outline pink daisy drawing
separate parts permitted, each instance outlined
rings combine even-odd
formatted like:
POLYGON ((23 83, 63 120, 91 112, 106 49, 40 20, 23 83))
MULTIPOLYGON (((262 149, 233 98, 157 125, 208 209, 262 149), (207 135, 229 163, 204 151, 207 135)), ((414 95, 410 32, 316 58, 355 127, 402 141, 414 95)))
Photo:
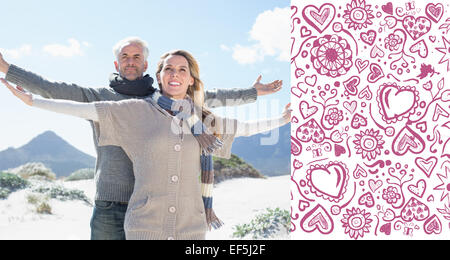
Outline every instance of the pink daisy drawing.
POLYGON ((345 19, 345 23, 349 24, 348 27, 349 29, 352 28, 356 30, 364 28, 367 28, 368 25, 372 25, 374 23, 370 20, 375 18, 373 14, 372 15, 371 5, 366 4, 365 0, 352 0, 351 3, 346 5, 347 9, 344 12, 343 18, 345 19))
POLYGON ((349 235, 352 238, 356 240, 359 238, 363 238, 365 233, 369 233, 370 224, 373 220, 370 218, 371 214, 357 208, 352 208, 352 210, 347 209, 347 214, 342 215, 345 217, 341 221, 345 230, 345 233, 349 235))
POLYGON ((374 159, 381 154, 381 149, 383 149, 383 144, 386 142, 382 140, 382 135, 379 135, 379 130, 375 131, 372 129, 367 129, 365 132, 361 131, 360 134, 355 135, 356 140, 352 141, 356 145, 355 148, 357 149, 356 154, 362 154, 362 159, 368 159, 369 161, 374 159))

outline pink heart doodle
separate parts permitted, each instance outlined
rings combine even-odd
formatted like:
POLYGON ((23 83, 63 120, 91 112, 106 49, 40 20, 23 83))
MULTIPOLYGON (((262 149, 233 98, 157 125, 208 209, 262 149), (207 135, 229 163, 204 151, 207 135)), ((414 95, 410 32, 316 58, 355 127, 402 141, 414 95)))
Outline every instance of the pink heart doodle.
POLYGON ((442 17, 444 12, 444 7, 441 3, 435 4, 430 3, 426 5, 425 11, 428 18, 429 18, 436 23, 438 23, 442 17))
POLYGON ((330 25, 333 20, 335 16, 336 11, 334 6, 331 4, 326 3, 328 4, 324 4, 319 8, 313 5, 309 5, 304 8, 302 12, 302 15, 306 22, 310 25, 320 33, 321 33, 330 25))
POLYGON ((361 40, 365 43, 371 46, 373 45, 376 39, 377 34, 376 31, 372 30, 370 30, 366 32, 361 32, 360 35, 361 40))
POLYGON ((303 100, 300 104, 300 111, 303 118, 304 119, 306 119, 312 116, 318 111, 318 107, 316 106, 309 106, 308 102, 304 101, 303 100))
POLYGON ((310 206, 310 203, 307 201, 300 200, 299 202, 299 206, 298 207, 301 212, 306 211, 304 210, 310 206))
POLYGON ((367 118, 366 118, 361 115, 357 113, 353 116, 353 118, 351 123, 351 127, 354 129, 359 129, 362 125, 363 127, 367 126, 367 118))
POLYGON ((367 81, 371 83, 373 83, 377 82, 377 81, 385 76, 383 71, 379 65, 374 63, 373 62, 370 66, 370 72, 368 76, 367 77, 367 81))
POLYGON ((387 209, 385 213, 384 211, 384 216, 382 218, 383 220, 388 222, 393 221, 396 217, 394 211, 391 209, 387 209))
POLYGON ((420 130, 422 133, 426 133, 427 129, 427 122, 425 121, 423 122, 417 123, 416 128, 420 130))
POLYGON ((310 188, 311 192, 317 196, 333 202, 338 202, 343 199, 343 197, 347 189, 347 184, 349 179, 348 174, 348 170, 345 164, 341 162, 331 162, 326 165, 314 165, 309 167, 311 168, 307 170, 307 177, 308 181, 307 184, 310 188))
POLYGON ((380 229, 381 234, 382 233, 385 233, 388 237, 391 233, 392 227, 391 223, 387 223, 383 225, 382 225, 380 229))
POLYGON ((345 109, 351 113, 352 114, 354 113, 357 108, 357 102, 355 101, 350 102, 352 103, 345 101, 343 105, 345 109))
POLYGON ((360 58, 357 58, 355 62, 355 64, 357 68, 359 73, 360 73, 366 69, 369 65, 369 60, 362 61, 360 58))
POLYGON ((311 75, 313 76, 309 76, 305 77, 305 83, 308 85, 313 87, 313 85, 314 87, 317 81, 317 76, 315 75, 311 75))
POLYGON ((298 128, 296 133, 297 139, 301 141, 306 143, 312 140, 315 143, 322 143, 325 138, 325 134, 324 132, 317 122, 313 119, 310 120, 298 128))
POLYGON ((372 92, 370 90, 369 86, 365 86, 367 87, 365 88, 359 93, 358 98, 362 99, 365 98, 367 100, 371 100, 373 96, 372 92))
POLYGON ((407 204, 404 207, 401 212, 401 218, 406 222, 410 222, 414 220, 421 221, 422 221, 428 218, 430 214, 430 211, 427 205, 426 205, 414 198, 411 198, 407 204))
POLYGON ((344 147, 340 145, 336 144, 335 145, 335 156, 337 157, 341 156, 341 155, 346 153, 346 151, 344 147))
POLYGON ((405 87, 398 86, 398 85, 394 83, 392 84, 384 84, 379 88, 377 100, 381 115, 383 116, 383 120, 388 123, 394 123, 410 116, 415 113, 415 110, 418 106, 418 99, 419 101, 418 93, 414 87, 407 86, 405 87))
POLYGON ((392 2, 388 2, 387 4, 383 5, 382 6, 382 10, 386 13, 392 15, 393 15, 393 6, 392 2))
POLYGON ((417 40, 418 39, 430 31, 431 27, 431 22, 428 18, 421 16, 416 18, 412 16, 406 16, 403 20, 403 27, 413 40, 417 40))
POLYGON ((370 57, 374 59, 378 57, 383 58, 385 54, 383 50, 381 50, 376 44, 372 49, 370 53, 370 57))
POLYGON ((439 160, 435 157, 433 156, 426 159, 419 157, 415 159, 415 163, 424 174, 425 174, 429 179, 431 175, 438 161, 439 160))
POLYGON ((324 207, 319 204, 312 210, 304 216, 300 223, 302 230, 308 233, 311 233, 317 230, 322 234, 326 235, 331 233, 334 229, 334 223, 331 217, 324 207))
POLYGON ((394 139, 393 143, 392 144, 392 150, 394 154, 398 156, 402 156, 408 152, 409 151, 415 154, 420 154, 425 148, 425 143, 423 139, 416 133, 410 128, 407 126, 405 126, 394 139))
POLYGON ((439 218, 435 215, 434 215, 428 219, 424 224, 424 229, 425 233, 429 235, 433 234, 433 233, 438 235, 441 234, 442 230, 442 224, 439 218))
POLYGON ((353 172, 353 175, 355 179, 359 179, 361 177, 367 177, 368 175, 366 171, 358 164, 356 168, 353 172))
POLYGON ((450 115, 447 111, 438 104, 436 104, 435 111, 433 117, 433 119, 431 119, 435 122, 438 121, 439 117, 442 116, 448 118, 450 115))
POLYGON ((300 142, 295 138, 291 136, 291 154, 295 156, 297 156, 301 154, 302 150, 302 146, 300 142))
POLYGON ((358 91, 357 88, 360 83, 360 78, 357 76, 353 76, 347 80, 343 82, 343 84, 345 88, 348 92, 349 94, 354 96, 356 95, 358 91))
POLYGON ((422 198, 426 190, 427 185, 426 184, 425 180, 421 179, 415 184, 417 185, 409 185, 408 187, 408 191, 409 191, 413 194, 419 197, 420 198, 422 198))
POLYGON ((369 187, 374 194, 383 184, 383 181, 379 180, 376 181, 372 179, 370 179, 368 183, 369 185, 369 187))
POLYGON ((311 36, 312 32, 312 31, 307 28, 306 26, 302 26, 300 30, 301 36, 303 38, 311 36))
POLYGON ((410 49, 409 49, 411 53, 418 53, 418 55, 422 58, 426 58, 428 55, 428 48, 424 40, 421 40, 410 47, 410 49))
POLYGON ((375 201, 371 193, 369 192, 367 192, 359 198, 358 203, 360 205, 365 206, 369 208, 370 208, 374 207, 375 203, 375 201))

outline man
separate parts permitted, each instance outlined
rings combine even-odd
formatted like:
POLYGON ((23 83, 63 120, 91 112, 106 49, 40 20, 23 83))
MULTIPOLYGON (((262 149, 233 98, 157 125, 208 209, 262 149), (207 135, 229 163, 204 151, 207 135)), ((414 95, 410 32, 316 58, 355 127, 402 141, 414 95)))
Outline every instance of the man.
MULTIPOLYGON (((72 84, 49 81, 37 75, 5 62, 0 52, 0 72, 7 74, 5 79, 35 94, 41 95, 46 98, 71 100, 81 102, 108 101, 116 101, 133 98, 145 98, 156 90, 152 87, 153 79, 144 73, 147 69, 148 48, 146 43, 138 38, 126 38, 115 45, 113 50, 116 57, 115 66, 117 72, 110 77, 110 87, 100 88, 87 88, 72 84)), ((125 240, 125 234, 123 226, 128 203, 133 191, 134 183, 133 165, 121 147, 113 146, 98 146, 99 127, 90 121, 93 130, 94 142, 97 154, 95 181, 96 185, 95 205, 91 222, 91 240, 125 240)), ((205 91, 205 103, 210 107, 216 107, 226 105, 239 105, 254 102, 258 96, 274 93, 281 89, 282 81, 277 81, 267 84, 260 83, 261 77, 260 75, 252 88, 246 89, 220 90, 205 91)))

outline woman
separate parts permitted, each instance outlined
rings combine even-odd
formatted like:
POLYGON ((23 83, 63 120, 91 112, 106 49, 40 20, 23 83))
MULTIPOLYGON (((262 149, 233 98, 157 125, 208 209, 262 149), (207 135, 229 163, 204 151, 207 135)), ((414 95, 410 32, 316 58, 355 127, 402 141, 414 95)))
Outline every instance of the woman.
POLYGON ((177 50, 163 55, 159 63, 156 75, 160 88, 152 97, 145 100, 128 100, 116 102, 105 102, 83 103, 38 98, 24 92, 20 87, 13 88, 5 80, 1 80, 16 96, 29 105, 94 121, 98 124, 100 131, 99 145, 116 145, 122 147, 133 163, 135 178, 135 187, 128 206, 124 227, 127 239, 204 239, 207 228, 218 227, 222 224, 212 211, 212 198, 211 193, 214 179, 212 163, 212 154, 223 157, 230 157, 232 141, 238 136, 247 136, 267 131, 281 126, 290 122, 290 110, 288 105, 283 115, 278 118, 252 123, 242 123, 235 120, 219 118, 204 108, 203 85, 199 77, 199 69, 196 61, 187 51, 177 50), (198 178, 201 173, 201 184, 198 178))

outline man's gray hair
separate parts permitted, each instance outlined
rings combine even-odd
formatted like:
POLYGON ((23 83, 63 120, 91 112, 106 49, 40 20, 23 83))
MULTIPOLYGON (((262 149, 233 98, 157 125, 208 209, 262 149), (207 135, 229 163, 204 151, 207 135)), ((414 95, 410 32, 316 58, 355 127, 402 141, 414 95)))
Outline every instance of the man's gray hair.
POLYGON ((131 44, 137 44, 141 46, 143 50, 144 59, 147 60, 149 55, 149 51, 147 42, 137 37, 129 37, 124 39, 123 39, 116 44, 113 48, 113 52, 117 60, 119 60, 119 55, 123 48, 131 44))

